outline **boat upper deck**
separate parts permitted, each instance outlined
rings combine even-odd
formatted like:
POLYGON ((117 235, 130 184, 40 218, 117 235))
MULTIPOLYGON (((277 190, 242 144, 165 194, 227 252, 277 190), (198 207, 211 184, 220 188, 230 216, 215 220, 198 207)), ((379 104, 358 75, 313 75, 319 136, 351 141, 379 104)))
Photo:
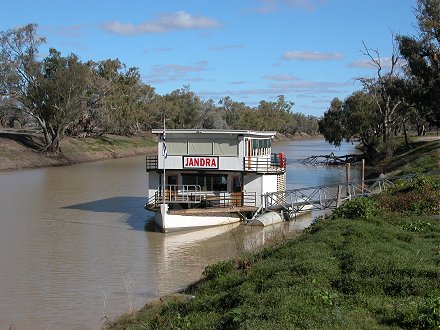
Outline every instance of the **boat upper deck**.
POLYGON ((158 144, 157 155, 147 156, 146 167, 147 171, 169 169, 186 171, 197 170, 222 171, 232 171, 266 173, 283 173, 285 169, 284 157, 279 154, 272 154, 271 141, 277 132, 263 132, 243 130, 215 130, 177 129, 175 130, 167 130, 165 138, 163 130, 153 130, 152 132, 158 135, 158 144))

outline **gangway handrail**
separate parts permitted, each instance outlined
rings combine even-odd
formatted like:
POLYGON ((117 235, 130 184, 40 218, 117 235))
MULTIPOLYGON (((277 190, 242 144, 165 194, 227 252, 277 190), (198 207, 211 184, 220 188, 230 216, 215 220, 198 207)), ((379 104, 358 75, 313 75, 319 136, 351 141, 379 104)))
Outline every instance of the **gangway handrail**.
POLYGON ((411 174, 409 175, 386 177, 381 177, 374 179, 354 181, 330 185, 314 186, 299 188, 282 191, 267 193, 263 195, 264 204, 266 209, 283 208, 299 209, 307 205, 312 205, 314 209, 322 210, 337 207, 342 202, 354 198, 368 196, 379 193, 399 180, 413 180, 418 174, 411 174))

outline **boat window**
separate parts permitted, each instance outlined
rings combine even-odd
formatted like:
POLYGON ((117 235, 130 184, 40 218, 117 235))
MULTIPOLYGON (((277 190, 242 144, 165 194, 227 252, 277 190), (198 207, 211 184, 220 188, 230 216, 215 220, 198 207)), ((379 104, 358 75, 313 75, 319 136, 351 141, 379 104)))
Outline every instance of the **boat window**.
POLYGON ((227 175, 214 175, 213 178, 213 190, 216 191, 227 191, 227 175))
POLYGON ((167 185, 177 185, 178 182, 177 175, 169 175, 167 179, 167 185))
POLYGON ((197 176, 192 174, 182 174, 182 181, 183 185, 197 185, 197 176))
POLYGON ((188 150, 190 155, 211 155, 213 154, 213 150, 212 141, 210 140, 195 139, 193 140, 189 140, 188 146, 188 150))
POLYGON ((214 142, 214 155, 223 156, 237 156, 238 154, 238 141, 236 140, 224 140, 216 139, 214 142))
POLYGON ((182 174, 182 181, 183 185, 200 185, 203 192, 204 191, 227 191, 227 174, 208 174, 204 175, 196 174, 182 174))
POLYGON ((252 156, 269 155, 270 155, 271 151, 271 140, 269 139, 253 139, 252 142, 252 156))
POLYGON ((187 141, 184 139, 167 139, 166 143, 167 145, 167 149, 168 155, 186 155, 188 154, 188 150, 187 141))

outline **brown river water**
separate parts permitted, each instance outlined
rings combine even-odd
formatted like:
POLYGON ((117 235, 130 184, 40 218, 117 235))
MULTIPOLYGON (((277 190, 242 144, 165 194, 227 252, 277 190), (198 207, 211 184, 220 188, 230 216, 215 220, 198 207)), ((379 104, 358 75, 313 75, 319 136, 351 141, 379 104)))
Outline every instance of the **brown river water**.
MULTIPOLYGON (((178 291, 198 279, 206 266, 218 260, 234 257, 246 249, 256 248, 273 235, 280 235, 284 231, 299 232, 311 223, 313 214, 292 222, 264 228, 240 225, 164 234, 154 230, 150 219, 152 214, 142 209, 146 200, 145 163, 144 156, 63 167, 26 170, 0 173, 0 329, 97 329, 109 318, 113 318, 122 313, 138 309, 151 299, 178 291)), ((337 183, 341 178, 345 169, 301 165, 288 160, 332 152, 342 155, 354 152, 354 147, 348 143, 338 150, 319 140, 311 141, 293 141, 274 144, 274 152, 284 150, 288 159, 287 172, 288 186, 292 188, 337 183)))

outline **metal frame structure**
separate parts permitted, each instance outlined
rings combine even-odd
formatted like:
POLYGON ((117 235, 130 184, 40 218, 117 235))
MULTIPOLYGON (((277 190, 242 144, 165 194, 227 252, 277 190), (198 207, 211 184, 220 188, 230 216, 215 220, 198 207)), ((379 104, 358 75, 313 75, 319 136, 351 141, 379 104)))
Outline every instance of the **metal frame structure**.
POLYGON ((354 198, 370 196, 381 192, 399 181, 410 181, 414 179, 416 175, 401 176, 352 182, 344 184, 338 184, 326 186, 318 186, 295 189, 282 192, 278 192, 268 193, 263 196, 263 202, 265 209, 284 209, 290 212, 297 213, 302 211, 307 207, 312 206, 312 210, 322 210, 335 208, 340 206, 343 202, 354 198))

